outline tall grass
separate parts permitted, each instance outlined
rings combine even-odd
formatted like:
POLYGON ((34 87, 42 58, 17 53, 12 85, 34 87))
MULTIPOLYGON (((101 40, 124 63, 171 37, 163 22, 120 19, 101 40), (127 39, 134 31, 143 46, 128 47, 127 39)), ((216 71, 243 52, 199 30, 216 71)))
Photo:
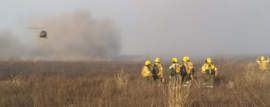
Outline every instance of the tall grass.
POLYGON ((124 72, 123 66, 120 71, 115 73, 114 75, 115 81, 117 85, 117 86, 119 89, 123 89, 126 88, 126 87, 128 84, 130 77, 132 73, 133 72, 124 72))
POLYGON ((190 85, 189 85, 185 87, 184 87, 179 83, 173 84, 172 82, 170 85, 170 83, 167 85, 167 89, 164 93, 167 100, 168 106, 171 107, 184 107, 185 104, 189 94, 191 90, 190 89, 190 85))
MULTIPOLYGON (((113 67, 110 62, 37 62, 1 62, 0 73, 0 106, 3 107, 252 107, 270 107, 270 72, 260 72, 256 64, 257 63, 249 62, 230 61, 221 65, 217 65, 220 72, 219 76, 215 80, 215 88, 211 89, 204 87, 202 84, 203 79, 200 72, 196 72, 195 79, 189 87, 182 87, 180 83, 176 84, 176 88, 167 83, 159 87, 154 81, 144 82, 140 76, 141 64, 133 63, 115 63, 113 67), (122 69, 116 69, 120 67, 122 69)), ((164 77, 168 77, 168 73, 164 70, 164 77)), ((201 64, 196 65, 195 66, 201 66, 201 64)))

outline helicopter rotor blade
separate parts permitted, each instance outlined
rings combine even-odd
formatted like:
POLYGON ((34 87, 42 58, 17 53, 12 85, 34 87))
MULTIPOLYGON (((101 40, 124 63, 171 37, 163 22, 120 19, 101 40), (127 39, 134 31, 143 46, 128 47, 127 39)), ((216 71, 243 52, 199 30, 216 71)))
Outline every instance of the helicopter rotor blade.
POLYGON ((31 27, 25 27, 28 29, 43 29, 43 28, 31 27))
POLYGON ((47 28, 41 27, 43 28, 35 27, 25 27, 28 29, 40 29, 45 30, 52 29, 63 28, 61 27, 51 27, 47 28))
POLYGON ((49 30, 47 29, 53 29, 62 28, 60 27, 47 27, 43 29, 49 30))

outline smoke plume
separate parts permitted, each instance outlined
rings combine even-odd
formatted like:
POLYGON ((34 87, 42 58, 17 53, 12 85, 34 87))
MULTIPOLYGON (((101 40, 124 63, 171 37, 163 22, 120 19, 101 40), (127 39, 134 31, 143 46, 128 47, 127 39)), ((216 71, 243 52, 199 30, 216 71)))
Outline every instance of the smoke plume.
POLYGON ((2 30, 4 31, 0 31, 0 59, 5 59, 16 58, 20 57, 21 53, 24 53, 24 51, 21 41, 12 34, 12 32, 6 31, 2 30))
POLYGON ((49 60, 53 59, 60 60, 67 60, 71 59, 73 60, 80 59, 103 58, 110 58, 116 56, 119 52, 121 48, 121 41, 116 29, 113 21, 108 19, 96 19, 98 20, 91 19, 89 12, 85 11, 76 11, 72 13, 61 14, 44 18, 32 18, 29 25, 32 27, 44 27, 48 35, 47 39, 42 39, 38 37, 39 33, 42 29, 39 30, 33 29, 32 38, 26 41, 29 44, 24 44, 19 41, 15 36, 8 32, 1 32, 0 35, 1 44, 0 48, 2 53, 1 54, 1 58, 16 57, 26 56, 29 58, 47 59, 49 60), (22 49, 26 47, 28 49, 22 49))

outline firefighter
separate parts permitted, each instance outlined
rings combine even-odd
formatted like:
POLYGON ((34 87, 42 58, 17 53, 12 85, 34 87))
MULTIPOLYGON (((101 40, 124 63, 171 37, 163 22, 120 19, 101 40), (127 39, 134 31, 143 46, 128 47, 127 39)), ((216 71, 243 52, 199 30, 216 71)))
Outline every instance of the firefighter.
POLYGON ((151 72, 153 79, 155 82, 161 83, 161 82, 163 78, 163 69, 161 63, 160 65, 160 60, 161 59, 157 58, 155 59, 155 63, 152 65, 151 72))
POLYGON ((169 68, 170 80, 173 82, 177 82, 178 81, 178 77, 180 70, 180 64, 179 66, 177 58, 173 58, 172 60, 172 64, 169 68))
POLYGON ((205 65, 204 63, 201 70, 201 71, 204 76, 204 84, 207 84, 207 87, 210 88, 214 88, 214 78, 218 75, 218 71, 215 65, 211 63, 213 62, 212 61, 211 58, 207 58, 206 61, 205 65))
POLYGON ((146 60, 145 63, 145 65, 143 66, 141 74, 143 78, 145 81, 149 81, 151 75, 152 75, 150 71, 150 67, 151 63, 149 60, 146 60))
POLYGON ((259 57, 258 56, 257 60, 256 60, 259 66, 259 70, 262 71, 266 71, 267 70, 267 66, 269 62, 269 56, 266 57, 268 58, 266 61, 264 56, 263 56, 259 57))
POLYGON ((191 79, 190 76, 191 76, 191 72, 193 68, 193 64, 189 62, 188 61, 188 56, 184 56, 186 57, 183 57, 183 62, 182 60, 181 66, 180 73, 182 77, 182 81, 181 81, 183 85, 183 86, 187 86, 187 84, 189 84, 191 79))
POLYGON ((192 80, 195 72, 193 65, 194 64, 190 61, 190 57, 188 56, 186 56, 187 61, 189 68, 190 72, 189 70, 190 74, 189 80, 192 80))

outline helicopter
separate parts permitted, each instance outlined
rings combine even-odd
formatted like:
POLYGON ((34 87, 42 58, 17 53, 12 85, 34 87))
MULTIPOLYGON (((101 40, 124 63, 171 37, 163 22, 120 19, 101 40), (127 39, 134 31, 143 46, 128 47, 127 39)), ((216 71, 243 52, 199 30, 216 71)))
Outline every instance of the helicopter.
MULTIPOLYGON (((45 29, 44 27, 40 28, 36 27, 27 27, 27 29, 42 29, 42 30, 39 35, 40 38, 47 38, 48 34, 47 33, 44 29, 45 29)), ((50 28, 46 28, 47 29, 58 28, 62 28, 60 27, 54 27, 50 28)))
POLYGON ((40 38, 47 38, 47 33, 44 29, 46 28, 42 27, 44 28, 31 27, 27 27, 27 29, 42 29, 42 30, 39 35, 40 38))

